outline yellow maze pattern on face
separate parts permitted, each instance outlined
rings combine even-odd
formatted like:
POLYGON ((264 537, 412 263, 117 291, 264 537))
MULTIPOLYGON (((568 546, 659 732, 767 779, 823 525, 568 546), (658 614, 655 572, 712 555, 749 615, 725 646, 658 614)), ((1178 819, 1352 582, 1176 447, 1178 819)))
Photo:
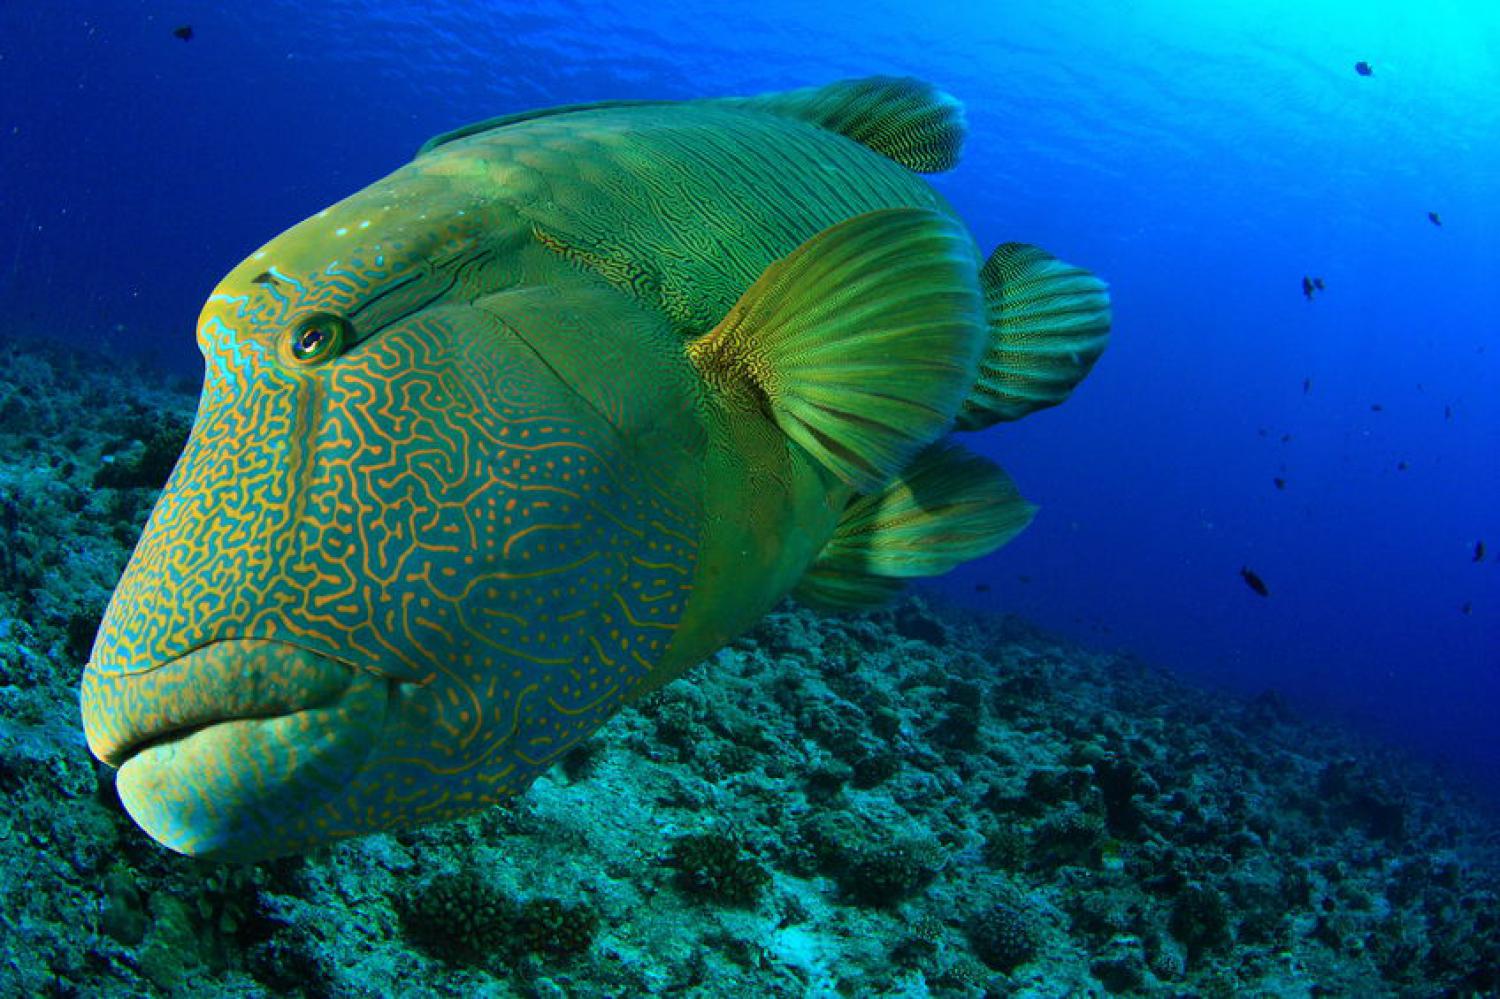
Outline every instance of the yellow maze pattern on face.
MULTIPOLYGON (((283 641, 400 680, 379 749, 350 789, 286 819, 284 847, 462 812, 525 787, 556 756, 607 719, 667 648, 685 602, 696 555, 697 524, 626 459, 614 430, 559 383, 531 350, 476 309, 438 308, 369 340, 335 363, 311 370, 286 371, 273 354, 279 326, 250 311, 203 323, 208 372, 195 434, 123 581, 95 662, 96 685, 107 689, 95 728, 108 728, 111 708, 138 721, 177 692, 126 676, 216 640, 254 638, 283 641)), ((307 280, 303 293, 323 307, 334 299, 307 280)), ((303 304, 295 300, 269 314, 290 314, 303 304)))
POLYGON ((560 386, 529 348, 474 309, 453 308, 387 333, 335 371, 329 390, 346 401, 324 428, 311 490, 315 506, 304 551, 323 578, 316 597, 296 619, 307 623, 298 642, 342 641, 359 659, 394 660, 419 678, 371 765, 358 812, 324 817, 338 833, 464 813, 479 803, 521 790, 560 753, 606 720, 666 650, 682 612, 696 559, 696 526, 625 457, 613 430, 560 386), (311 558, 319 552, 357 552, 357 558, 311 558))
POLYGON ((216 317, 205 321, 199 334, 207 359, 204 387, 193 432, 114 595, 90 665, 95 672, 111 676, 145 672, 218 638, 243 637, 251 616, 282 583, 282 571, 292 553, 300 504, 297 470, 306 465, 306 432, 313 400, 277 362, 269 345, 237 333, 216 317))
POLYGON ((309 371, 287 369, 277 350, 297 316, 319 311, 350 317, 356 331, 346 351, 372 330, 458 286, 489 255, 473 250, 474 235, 454 223, 434 227, 419 240, 387 239, 332 260, 313 252, 314 267, 298 270, 276 264, 308 255, 318 223, 314 218, 236 269, 242 280, 227 279, 206 306, 198 328, 198 345, 205 359, 205 379, 193 433, 114 596, 90 665, 103 676, 143 672, 219 638, 244 636, 255 613, 276 615, 281 605, 269 599, 290 556, 303 497, 296 478, 311 465, 306 449, 318 411, 334 405, 309 371))

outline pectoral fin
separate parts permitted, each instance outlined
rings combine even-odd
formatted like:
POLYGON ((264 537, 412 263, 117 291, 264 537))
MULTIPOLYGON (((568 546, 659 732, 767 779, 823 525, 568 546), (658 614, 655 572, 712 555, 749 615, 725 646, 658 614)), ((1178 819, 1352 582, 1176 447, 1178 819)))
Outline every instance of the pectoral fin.
POLYGON ((933 210, 902 208, 866 213, 829 228, 769 267, 715 328, 689 345, 689 354, 710 385, 753 392, 782 431, 858 492, 877 492, 922 449, 947 431, 973 381, 986 331, 971 242, 959 221, 933 210))

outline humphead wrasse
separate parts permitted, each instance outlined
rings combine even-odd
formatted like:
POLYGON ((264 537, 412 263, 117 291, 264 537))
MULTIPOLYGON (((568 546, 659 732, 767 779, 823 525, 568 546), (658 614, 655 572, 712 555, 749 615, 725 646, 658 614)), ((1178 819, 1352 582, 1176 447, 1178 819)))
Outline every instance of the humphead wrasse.
POLYGON ((873 607, 914 577, 935 575, 1005 544, 1034 513, 1002 471, 952 438, 1063 401, 1105 348, 1110 313, 1103 283, 1027 244, 1004 244, 985 259, 950 206, 916 174, 950 168, 964 136, 961 105, 918 80, 874 78, 760 97, 566 106, 486 121, 430 140, 411 163, 273 239, 227 275, 204 305, 196 333, 207 371, 194 429, 111 601, 80 687, 85 732, 95 755, 118 768, 118 792, 130 814, 154 839, 184 854, 253 861, 343 838, 457 816, 515 794, 630 701, 671 680, 745 630, 786 594, 827 609, 873 607))

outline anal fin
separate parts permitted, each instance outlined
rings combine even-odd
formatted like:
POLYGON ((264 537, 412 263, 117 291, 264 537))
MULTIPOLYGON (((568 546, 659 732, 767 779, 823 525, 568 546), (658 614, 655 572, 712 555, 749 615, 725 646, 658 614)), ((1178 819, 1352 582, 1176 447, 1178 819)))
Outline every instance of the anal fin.
POLYGON ((856 609, 879 605, 896 592, 907 578, 941 575, 959 564, 988 554, 1008 542, 1029 524, 1037 509, 1023 498, 1009 476, 995 464, 952 443, 943 442, 924 450, 903 474, 879 492, 852 499, 833 535, 792 594, 801 601, 825 609, 856 609))

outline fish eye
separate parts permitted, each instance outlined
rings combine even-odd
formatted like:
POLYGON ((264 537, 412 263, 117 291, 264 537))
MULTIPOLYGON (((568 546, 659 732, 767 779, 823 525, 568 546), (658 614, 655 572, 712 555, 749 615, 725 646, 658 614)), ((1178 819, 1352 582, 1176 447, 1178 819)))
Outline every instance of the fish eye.
POLYGON ((291 359, 302 364, 313 364, 328 360, 338 353, 344 342, 350 325, 347 319, 330 313, 319 312, 304 316, 290 328, 286 346, 291 359))

